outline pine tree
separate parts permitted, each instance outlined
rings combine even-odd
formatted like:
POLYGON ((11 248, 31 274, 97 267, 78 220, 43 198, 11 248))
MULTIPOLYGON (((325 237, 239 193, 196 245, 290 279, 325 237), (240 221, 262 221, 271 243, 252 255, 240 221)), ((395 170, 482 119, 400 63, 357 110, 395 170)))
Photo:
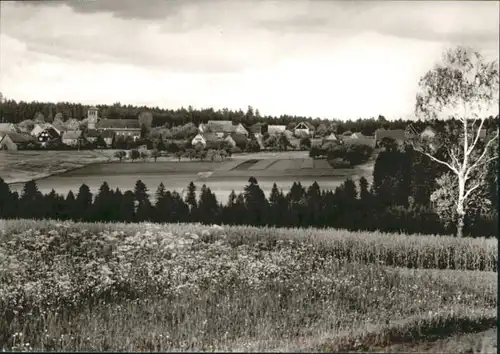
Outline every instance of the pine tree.
POLYGON ((219 214, 218 205, 215 195, 211 191, 209 187, 208 189, 204 183, 201 189, 200 198, 199 205, 198 203, 199 221, 200 221, 206 224, 213 224, 217 219, 219 214))
POLYGON ((237 196, 234 190, 233 189, 228 197, 228 200, 226 204, 226 205, 221 208, 222 214, 222 223, 226 224, 233 225, 234 219, 233 213, 234 211, 234 206, 236 202, 237 196))
MULTIPOLYGON (((131 222, 135 220, 135 197, 133 192, 131 191, 126 191, 123 195, 121 199, 120 211, 121 219, 125 222, 131 222)), ((118 195, 122 192, 118 191, 117 191, 116 195, 118 195)))
POLYGON ((320 227, 321 221, 322 200, 321 195, 321 190, 316 180, 308 189, 306 195, 306 212, 305 220, 306 226, 320 227))
POLYGON ((111 191, 107 182, 103 182, 95 198, 93 206, 93 219, 97 221, 113 221, 113 213, 114 207, 112 203, 112 195, 111 191))
POLYGON ((167 197, 167 193, 163 184, 161 182, 157 189, 155 196, 156 201, 155 202, 155 215, 154 220, 157 222, 164 222, 168 221, 169 206, 169 202, 170 192, 167 197))
POLYGON ((171 222, 185 222, 189 220, 189 209, 188 205, 184 202, 182 198, 179 194, 179 193, 175 191, 171 193, 172 207, 171 211, 172 210, 171 214, 172 218, 171 222))
POLYGON ((18 201, 16 200, 15 195, 11 192, 8 184, 0 177, 0 218, 7 218, 14 217, 17 211, 17 205, 18 201))
POLYGON ((248 181, 249 183, 244 189, 245 204, 247 211, 247 221, 250 223, 248 224, 258 226, 267 224, 267 216, 269 205, 264 193, 260 187, 255 177, 250 177, 248 181))
POLYGON ((66 198, 64 202, 64 209, 63 218, 67 220, 72 220, 70 219, 76 220, 75 210, 76 208, 76 199, 73 192, 70 190, 68 193, 66 198))
POLYGON ((188 205, 190 212, 192 222, 198 220, 197 209, 198 206, 197 201, 196 192, 196 188, 195 184, 191 181, 188 186, 187 189, 187 193, 185 199, 185 203, 188 205))
POLYGON ((149 199, 148 190, 145 184, 139 179, 136 183, 134 190, 134 195, 136 203, 136 211, 135 215, 136 217, 136 221, 147 221, 151 219, 152 215, 152 205, 149 199))
POLYGON ((90 220, 92 214, 91 214, 93 198, 92 194, 89 188, 86 184, 82 184, 77 195, 75 202, 75 214, 76 220, 86 221, 90 220))
POLYGON ((20 216, 26 218, 40 218, 44 216, 43 199, 43 194, 39 191, 35 181, 29 181, 24 185, 20 201, 20 216))
POLYGON ((269 201, 270 204, 269 221, 270 224, 278 227, 286 225, 287 216, 288 212, 288 203, 284 195, 282 190, 278 190, 276 183, 274 183, 270 194, 269 201))
POLYGON ((53 189, 47 195, 43 196, 43 203, 44 207, 43 212, 44 210, 43 218, 52 219, 60 219, 59 210, 58 200, 58 196, 54 189, 53 189))

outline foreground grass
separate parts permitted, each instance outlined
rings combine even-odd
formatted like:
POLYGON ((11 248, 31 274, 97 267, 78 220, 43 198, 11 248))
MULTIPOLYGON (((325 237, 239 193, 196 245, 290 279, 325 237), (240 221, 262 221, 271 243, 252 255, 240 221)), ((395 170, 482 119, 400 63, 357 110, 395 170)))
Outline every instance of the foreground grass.
POLYGON ((200 225, 100 224, 83 224, 25 221, 6 221, 3 228, 0 253, 0 348, 8 350, 28 349, 76 351, 80 350, 153 351, 194 350, 242 350, 246 351, 279 350, 331 351, 364 350, 417 340, 424 341, 455 333, 482 331, 496 324, 497 276, 491 271, 436 269, 447 262, 415 262, 415 269, 404 268, 409 256, 402 252, 429 252, 439 258, 439 241, 462 251, 465 257, 494 247, 486 241, 476 243, 450 238, 416 237, 391 245, 390 240, 407 239, 402 236, 365 234, 331 230, 327 232, 246 228, 208 228, 200 225), (379 250, 391 250, 396 266, 382 264, 388 253, 379 250), (365 249, 345 254, 349 247, 365 249))
MULTIPOLYGON (((243 245, 269 250, 276 248, 278 243, 283 241, 308 245, 310 254, 318 257, 329 256, 355 262, 412 268, 497 271, 498 257, 498 243, 496 238, 466 238, 460 239, 452 236, 430 235, 409 235, 374 232, 356 232, 334 229, 321 230, 312 228, 297 229, 236 226, 234 227, 225 227, 227 241, 233 248, 243 245)), ((198 224, 162 224, 139 223, 132 224, 120 223, 66 223, 62 229, 65 234, 85 230, 89 233, 120 232, 127 236, 133 236, 140 232, 148 231, 154 234, 161 233, 171 233, 175 235, 182 235, 186 233, 200 233, 208 227, 198 224)), ((0 220, 0 237, 3 228, 5 235, 35 230, 43 234, 56 228, 59 222, 51 220, 0 220)))

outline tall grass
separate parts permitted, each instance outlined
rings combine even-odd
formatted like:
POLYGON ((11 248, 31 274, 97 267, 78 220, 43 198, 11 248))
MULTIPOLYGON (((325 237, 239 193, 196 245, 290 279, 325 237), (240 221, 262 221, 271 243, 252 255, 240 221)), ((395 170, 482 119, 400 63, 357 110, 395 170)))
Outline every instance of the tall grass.
MULTIPOLYGON (((309 245, 311 253, 319 257, 329 255, 350 261, 364 263, 372 263, 411 268, 497 271, 498 255, 498 244, 496 238, 457 238, 452 236, 430 235, 411 235, 375 232, 357 232, 335 229, 322 230, 311 228, 306 229, 264 228, 241 226, 224 227, 228 242, 234 247, 242 245, 257 246, 263 249, 274 249, 279 241, 283 241, 309 245)), ((119 231, 131 236, 147 229, 154 233, 165 232, 174 234, 199 233, 208 228, 200 224, 161 224, 139 223, 135 224, 117 223, 66 223, 63 232, 78 232, 85 229, 92 233, 119 231)), ((41 233, 52 230, 59 222, 51 220, 9 220, 3 222, 4 234, 20 233, 33 229, 39 230, 41 233)))
POLYGON ((196 224, 85 224, 50 221, 15 220, 4 222, 0 244, 0 348, 7 350, 59 350, 70 351, 91 350, 106 351, 240 350, 249 351, 276 350, 323 350, 334 351, 363 350, 378 345, 408 340, 411 336, 423 338, 435 337, 444 332, 473 331, 491 327, 496 322, 497 280, 495 268, 486 261, 490 257, 496 261, 496 244, 480 239, 470 240, 430 236, 413 236, 359 233, 336 230, 320 231, 241 227, 208 227, 196 224), (454 258, 449 257, 442 245, 454 249, 454 258))

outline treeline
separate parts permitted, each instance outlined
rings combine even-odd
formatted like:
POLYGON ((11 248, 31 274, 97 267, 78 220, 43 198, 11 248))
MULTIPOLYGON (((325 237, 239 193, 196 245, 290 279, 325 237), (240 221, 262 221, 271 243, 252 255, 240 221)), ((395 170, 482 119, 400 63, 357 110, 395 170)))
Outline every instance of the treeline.
MULTIPOLYGON (((97 105, 99 116, 111 119, 137 119, 140 113, 146 111, 152 114, 152 127, 158 127, 163 126, 168 127, 181 126, 191 122, 197 126, 201 123, 205 123, 209 120, 229 120, 249 126, 259 122, 265 122, 269 124, 286 125, 291 128, 300 121, 307 121, 318 128, 321 123, 333 131, 340 134, 347 132, 360 132, 366 135, 373 135, 376 129, 382 128, 391 129, 405 129, 410 122, 399 119, 388 121, 382 115, 375 118, 341 121, 331 117, 324 119, 300 116, 282 115, 278 117, 269 115, 263 116, 258 110, 250 106, 245 111, 224 109, 216 110, 212 108, 204 109, 183 108, 174 110, 155 107, 124 105, 116 103, 112 105, 97 105)), ((0 117, 4 122, 19 123, 23 121, 43 118, 47 122, 51 122, 58 113, 64 122, 73 119, 81 120, 87 117, 87 111, 90 106, 78 103, 62 102, 55 103, 47 102, 29 102, 10 100, 5 100, 0 105, 0 117)), ((419 128, 423 128, 428 123, 416 123, 419 128)))
MULTIPOLYGON (((445 227, 435 213, 430 208, 418 203, 403 205, 387 205, 388 199, 380 199, 380 190, 370 189, 366 178, 361 178, 358 186, 351 180, 347 180, 333 191, 323 191, 316 182, 306 189, 299 183, 294 183, 286 195, 275 183, 268 199, 254 177, 250 177, 243 193, 237 194, 233 191, 226 204, 220 203, 213 192, 203 184, 198 194, 194 184, 190 182, 184 199, 178 192, 167 191, 161 183, 152 200, 144 183, 138 180, 133 191, 122 192, 118 188, 114 190, 104 181, 97 194, 93 196, 88 186, 83 184, 75 196, 71 190, 66 197, 58 194, 53 190, 48 194, 42 195, 34 181, 26 183, 20 196, 17 192, 11 192, 7 184, 0 178, 0 218, 28 218, 104 222, 138 222, 145 221, 165 223, 190 222, 200 222, 206 224, 251 225, 258 226, 336 228, 355 230, 433 234, 449 234, 455 231, 449 227, 445 227)), ((468 224, 467 234, 471 236, 496 236, 497 215, 488 217, 478 216, 468 224)))

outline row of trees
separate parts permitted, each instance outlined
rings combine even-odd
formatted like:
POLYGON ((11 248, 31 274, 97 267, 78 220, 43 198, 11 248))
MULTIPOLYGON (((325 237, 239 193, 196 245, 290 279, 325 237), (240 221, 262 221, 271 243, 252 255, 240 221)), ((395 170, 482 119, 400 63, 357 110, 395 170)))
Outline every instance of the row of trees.
MULTIPOLYGON (((143 182, 137 181, 134 190, 123 192, 118 189, 112 190, 105 181, 94 198, 87 185, 82 185, 76 195, 70 191, 66 197, 59 195, 54 190, 44 196, 38 189, 35 182, 26 183, 21 195, 10 191, 8 186, 0 179, 0 218, 49 218, 63 220, 137 222, 141 221, 164 222, 201 222, 207 224, 218 224, 290 227, 330 227, 360 230, 433 234, 444 234, 453 232, 452 228, 445 226, 431 209, 415 204, 407 206, 386 206, 379 198, 378 193, 370 189, 366 179, 360 178, 359 187, 351 180, 346 181, 334 191, 322 191, 316 182, 306 189, 299 183, 294 183, 288 193, 284 193, 274 184, 268 199, 255 178, 251 177, 243 193, 237 194, 233 191, 224 205, 218 201, 214 193, 203 184, 197 196, 196 186, 191 182, 183 199, 180 193, 167 191, 161 183, 152 200, 143 182)), ((469 221, 467 232, 473 236, 495 236, 496 216, 478 217, 469 221)))

